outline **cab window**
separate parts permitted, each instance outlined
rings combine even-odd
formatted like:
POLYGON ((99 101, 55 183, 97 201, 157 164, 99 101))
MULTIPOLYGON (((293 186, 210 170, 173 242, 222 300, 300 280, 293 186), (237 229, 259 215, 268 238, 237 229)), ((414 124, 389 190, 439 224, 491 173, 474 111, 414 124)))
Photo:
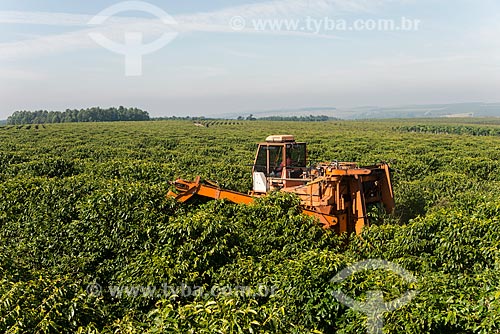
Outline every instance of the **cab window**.
POLYGON ((267 176, 267 147, 265 146, 260 146, 259 149, 254 167, 256 172, 262 172, 266 174, 267 176))
POLYGON ((295 144, 287 145, 287 154, 291 159, 292 163, 294 167, 306 167, 306 145, 307 144, 304 143, 300 144, 295 144))

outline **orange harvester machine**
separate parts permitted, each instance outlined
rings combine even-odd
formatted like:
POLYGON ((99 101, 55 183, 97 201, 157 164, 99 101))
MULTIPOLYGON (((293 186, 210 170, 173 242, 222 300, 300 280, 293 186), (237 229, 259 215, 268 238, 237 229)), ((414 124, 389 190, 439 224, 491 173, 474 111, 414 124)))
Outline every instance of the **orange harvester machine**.
POLYGON ((263 196, 272 191, 281 191, 293 193, 300 197, 303 213, 317 217, 325 228, 332 228, 338 233, 348 232, 360 234, 363 227, 368 225, 367 208, 375 205, 383 208, 388 213, 392 213, 394 206, 394 199, 389 166, 386 162, 370 166, 359 167, 356 163, 346 162, 338 162, 322 163, 308 166, 306 143, 296 142, 293 136, 289 135, 268 136, 265 142, 258 144, 258 149, 252 170, 253 182, 253 188, 248 194, 222 189, 210 181, 201 181, 199 176, 193 182, 180 179, 174 182, 177 193, 170 191, 167 196, 175 197, 178 201, 184 202, 196 195, 216 199, 224 199, 237 203, 249 204, 257 197, 263 196))

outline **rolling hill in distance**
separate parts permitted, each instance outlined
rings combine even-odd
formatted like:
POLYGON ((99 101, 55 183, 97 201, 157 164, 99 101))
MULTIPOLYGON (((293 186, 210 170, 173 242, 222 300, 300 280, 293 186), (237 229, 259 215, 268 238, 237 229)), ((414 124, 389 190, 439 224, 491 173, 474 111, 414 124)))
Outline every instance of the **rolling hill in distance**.
MULTIPOLYGON (((399 118, 423 118, 446 117, 500 117, 500 103, 490 103, 473 102, 469 103, 445 104, 402 105, 398 106, 383 107, 375 106, 363 106, 350 108, 324 107, 308 107, 292 109, 287 108, 249 112, 255 117, 259 118, 273 116, 306 116, 311 115, 316 116, 323 115, 343 119, 376 119, 399 118)), ((226 113, 224 114, 214 115, 215 117, 228 118, 236 118, 243 115, 235 113, 226 113)))

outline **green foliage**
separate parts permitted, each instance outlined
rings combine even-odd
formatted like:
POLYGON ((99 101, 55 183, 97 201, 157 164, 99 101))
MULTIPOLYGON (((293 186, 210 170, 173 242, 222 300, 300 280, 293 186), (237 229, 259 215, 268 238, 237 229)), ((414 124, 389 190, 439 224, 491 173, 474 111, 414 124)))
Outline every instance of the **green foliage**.
POLYGON ((500 128, 484 127, 473 126, 459 125, 414 125, 412 126, 403 126, 396 128, 398 131, 405 132, 431 133, 436 134, 454 134, 461 135, 484 136, 500 136, 500 128))
POLYGON ((0 280, 0 331, 4 333, 48 333, 75 332, 87 328, 96 328, 95 321, 103 317, 103 300, 90 297, 82 287, 79 281, 66 277, 54 278, 48 278, 40 276, 27 281, 13 282, 4 278, 0 280))
POLYGON ((387 302, 412 289, 419 292, 412 302, 393 312, 385 314, 385 332, 395 333, 500 333, 500 197, 499 138, 491 134, 497 123, 488 124, 489 135, 468 132, 487 128, 448 120, 361 122, 236 122, 218 121, 209 127, 194 127, 191 119, 133 123, 51 124, 0 128, 0 333, 63 333, 364 333, 366 316, 339 303, 330 292, 340 289, 357 301, 365 301, 369 290, 381 290, 387 302), (311 217, 301 215, 296 196, 275 192, 251 205, 237 205, 222 201, 196 201, 183 205, 165 197, 171 181, 180 177, 188 179, 198 176, 217 181, 220 186, 244 192, 251 187, 250 169, 256 144, 270 134, 293 133, 298 139, 308 142, 311 160, 354 160, 364 164, 384 160, 391 163, 397 208, 394 216, 383 215, 377 206, 370 207, 369 214, 375 223, 360 236, 338 236, 321 228, 311 217), (345 267, 361 260, 379 258, 396 263, 417 276, 417 283, 408 283, 393 273, 382 270, 359 272, 336 284, 329 281, 345 267), (166 285, 174 287, 197 287, 206 293, 184 295, 182 291, 163 290, 166 285), (227 287, 247 287, 244 293, 225 291, 227 287), (97 284, 103 289, 97 295, 87 288, 97 284), (155 292, 132 289, 141 286, 156 287, 155 292))

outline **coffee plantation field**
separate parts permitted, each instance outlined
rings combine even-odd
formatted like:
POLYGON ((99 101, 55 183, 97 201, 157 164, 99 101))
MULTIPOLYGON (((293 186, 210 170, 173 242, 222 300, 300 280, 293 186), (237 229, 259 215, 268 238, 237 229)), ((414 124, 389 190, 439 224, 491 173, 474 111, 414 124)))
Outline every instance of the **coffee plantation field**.
POLYGON ((129 122, 0 126, 0 333, 366 333, 367 316, 339 302, 331 292, 339 290, 359 302, 367 301, 371 291, 381 291, 385 301, 391 301, 410 290, 418 292, 410 302, 385 315, 384 333, 500 333, 500 121, 493 119, 431 119, 417 120, 300 122, 249 121, 221 122, 205 128, 186 121, 129 122), (251 188, 251 168, 257 143, 269 135, 286 133, 308 143, 311 161, 352 161, 369 164, 384 161, 391 163, 397 208, 392 217, 371 212, 373 224, 359 236, 336 235, 322 229, 313 218, 301 215, 297 197, 278 193, 259 199, 255 205, 237 205, 222 201, 196 201, 182 205, 165 196, 176 178, 192 179, 197 175, 217 182, 222 187, 244 192, 251 188), (387 270, 370 270, 354 273, 339 283, 331 280, 346 267, 366 259, 385 259, 409 271, 417 280, 412 283, 387 270))

